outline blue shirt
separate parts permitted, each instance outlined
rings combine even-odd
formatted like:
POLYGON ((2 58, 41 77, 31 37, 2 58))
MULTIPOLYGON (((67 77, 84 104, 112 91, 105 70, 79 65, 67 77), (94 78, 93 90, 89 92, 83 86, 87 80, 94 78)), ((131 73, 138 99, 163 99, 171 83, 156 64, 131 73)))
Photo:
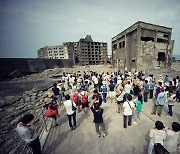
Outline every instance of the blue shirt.
POLYGON ((150 90, 154 90, 155 84, 154 82, 150 82, 150 90))

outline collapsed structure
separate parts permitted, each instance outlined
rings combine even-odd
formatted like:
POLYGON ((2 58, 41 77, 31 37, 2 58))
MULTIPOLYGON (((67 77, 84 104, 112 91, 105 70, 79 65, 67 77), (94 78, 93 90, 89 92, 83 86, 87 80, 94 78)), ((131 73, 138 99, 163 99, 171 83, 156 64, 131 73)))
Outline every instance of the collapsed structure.
POLYGON ((84 65, 88 65, 101 64, 106 63, 108 58, 107 53, 107 43, 99 42, 95 42, 91 37, 91 35, 87 35, 85 38, 81 38, 78 42, 66 42, 62 44, 64 45, 52 46, 46 46, 42 48, 38 49, 37 54, 38 52, 38 58, 43 59, 68 59, 72 61, 73 61, 74 64, 84 65))
POLYGON ((175 41, 171 39, 172 28, 156 25, 139 21, 138 22, 134 24, 119 34, 112 38, 112 63, 114 67, 117 67, 117 69, 123 69, 127 68, 129 70, 134 69, 139 71, 140 70, 151 69, 155 69, 159 67, 169 67, 170 69, 174 42, 175 41))

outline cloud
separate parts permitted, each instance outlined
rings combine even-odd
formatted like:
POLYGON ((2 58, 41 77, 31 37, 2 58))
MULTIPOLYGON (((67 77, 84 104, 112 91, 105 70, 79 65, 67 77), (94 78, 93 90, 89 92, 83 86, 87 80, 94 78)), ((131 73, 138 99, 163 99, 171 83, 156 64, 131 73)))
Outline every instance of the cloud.
POLYGON ((111 38, 113 37, 139 20, 150 23, 162 25, 173 28, 172 38, 175 39, 175 45, 174 52, 178 53, 180 49, 179 36, 180 38, 180 21, 179 17, 180 11, 180 2, 177 0, 155 0, 151 1, 147 0, 139 0, 135 2, 134 0, 102 0, 52 0, 54 1, 46 0, 33 0, 29 1, 21 0, 10 0, 6 1, 0 1, 0 18, 1 22, 0 35, 0 44, 1 42, 0 50, 5 51, 4 56, 6 58, 6 53, 10 53, 12 50, 17 53, 17 57, 20 57, 19 51, 28 57, 36 57, 37 55, 36 51, 39 48, 46 45, 56 45, 66 41, 77 41, 87 34, 92 35, 92 38, 96 41, 108 42, 109 53, 111 53, 111 38), (18 45, 8 48, 3 44, 8 44, 8 41, 18 45))

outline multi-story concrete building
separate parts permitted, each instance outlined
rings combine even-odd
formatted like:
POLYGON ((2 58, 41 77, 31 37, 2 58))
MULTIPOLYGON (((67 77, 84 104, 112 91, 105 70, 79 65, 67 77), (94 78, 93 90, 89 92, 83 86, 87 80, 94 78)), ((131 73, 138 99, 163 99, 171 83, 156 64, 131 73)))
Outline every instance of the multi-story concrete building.
POLYGON ((73 44, 69 42, 67 43, 63 43, 63 45, 53 46, 46 46, 42 48, 38 49, 37 54, 38 52, 38 58, 51 59, 69 59, 73 61, 74 57, 73 56, 73 44))
POLYGON ((79 64, 80 65, 90 65, 106 63, 108 58, 107 55, 107 43, 99 42, 94 42, 91 37, 91 35, 87 35, 86 37, 79 40, 79 42, 74 43, 75 55, 75 62, 79 64))
POLYGON ((171 40, 171 38, 172 28, 156 25, 139 21, 138 22, 128 28, 114 37, 112 39, 112 64, 119 69, 123 69, 126 68, 129 70, 133 69, 140 70, 150 69, 154 69, 158 67, 169 67, 171 66, 171 62, 174 43, 174 40, 171 40))

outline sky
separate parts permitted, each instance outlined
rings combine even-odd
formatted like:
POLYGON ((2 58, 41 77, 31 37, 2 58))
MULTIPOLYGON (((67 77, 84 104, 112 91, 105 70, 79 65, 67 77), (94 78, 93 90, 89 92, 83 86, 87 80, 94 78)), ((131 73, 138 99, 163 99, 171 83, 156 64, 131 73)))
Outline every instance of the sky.
POLYGON ((81 38, 83 38, 87 35, 91 35, 93 40, 99 42, 108 42, 108 54, 111 54, 111 38, 115 36, 130 26, 138 21, 141 21, 173 28, 172 35, 172 39, 175 40, 174 50, 174 54, 180 54, 180 0, 0 0, 0 58, 36 58, 38 49, 45 46, 61 45, 63 42, 72 41, 76 42, 81 38))

